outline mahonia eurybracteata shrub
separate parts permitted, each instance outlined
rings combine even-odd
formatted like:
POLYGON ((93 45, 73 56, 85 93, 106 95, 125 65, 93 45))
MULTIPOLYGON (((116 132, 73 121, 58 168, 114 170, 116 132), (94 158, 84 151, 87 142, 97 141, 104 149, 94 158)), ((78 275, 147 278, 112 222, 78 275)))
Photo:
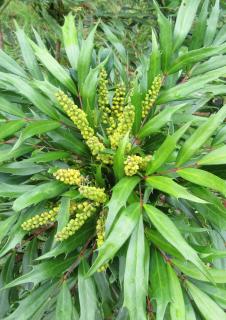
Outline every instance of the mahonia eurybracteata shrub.
POLYGON ((86 39, 82 39, 82 22, 76 30, 73 15, 67 16, 63 27, 62 46, 58 62, 50 53, 35 30, 35 42, 28 38, 18 26, 16 31, 25 67, 0 50, 0 272, 0 319, 38 320, 63 319, 99 320, 108 319, 149 320, 225 319, 226 271, 225 267, 226 217, 225 199, 226 195, 225 169, 226 161, 226 104, 214 109, 212 104, 216 97, 220 100, 225 92, 225 60, 226 44, 223 27, 218 32, 219 1, 214 2, 213 9, 209 10, 208 1, 182 1, 178 14, 168 19, 163 15, 155 0, 159 27, 152 32, 151 53, 131 63, 113 34, 114 29, 100 23, 91 31, 86 39), (100 26, 114 46, 106 48, 94 46, 94 35, 100 26))

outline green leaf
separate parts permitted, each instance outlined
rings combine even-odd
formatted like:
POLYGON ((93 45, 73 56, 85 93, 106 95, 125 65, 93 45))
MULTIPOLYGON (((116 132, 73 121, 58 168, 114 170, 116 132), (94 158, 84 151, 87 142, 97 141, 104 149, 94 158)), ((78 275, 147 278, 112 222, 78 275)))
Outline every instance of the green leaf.
POLYGON ((190 51, 180 56, 174 61, 173 65, 168 71, 169 74, 172 74, 178 71, 183 69, 191 64, 193 65, 198 62, 200 62, 205 59, 211 57, 215 55, 222 54, 226 51, 226 45, 221 45, 223 46, 209 47, 203 48, 190 51))
POLYGON ((17 149, 13 151, 11 145, 6 145, 8 146, 3 146, 5 147, 1 150, 0 151, 0 162, 2 162, 13 159, 16 159, 23 155, 27 154, 33 151, 34 147, 25 145, 23 145, 17 149))
POLYGON ((75 17, 71 14, 73 13, 69 13, 65 18, 65 21, 62 30, 64 45, 67 56, 72 67, 76 70, 77 68, 79 53, 79 47, 78 42, 77 31, 75 25, 75 17))
POLYGON ((108 26, 102 22, 102 25, 101 23, 104 32, 107 38, 110 42, 115 48, 119 55, 123 63, 126 64, 127 62, 127 54, 125 49, 120 39, 117 38, 117 37, 111 30, 108 26))
POLYGON ((8 164, 0 165, 0 172, 13 174, 13 175, 17 176, 15 175, 23 176, 35 174, 45 170, 46 169, 44 166, 33 164, 27 165, 29 164, 25 161, 19 161, 11 163, 8 164))
POLYGON ((211 14, 210 15, 207 21, 207 27, 205 36, 204 45, 207 46, 211 45, 213 41, 217 30, 217 26, 220 12, 220 7, 219 0, 215 0, 215 4, 212 8, 211 14))
POLYGON ((196 284, 198 288, 205 292, 215 300, 217 304, 218 304, 223 308, 225 309, 226 305, 226 290, 222 288, 215 286, 210 285, 205 283, 200 282, 196 282, 198 283, 196 284))
POLYGON ((66 240, 60 242, 49 251, 42 255, 38 258, 35 260, 41 260, 50 258, 54 258, 61 254, 63 254, 67 255, 74 250, 85 243, 89 238, 93 236, 95 229, 95 224, 93 220, 92 220, 87 223, 77 232, 66 240))
POLYGON ((201 203, 205 203, 207 202, 193 195, 189 192, 188 192, 186 188, 180 185, 175 182, 170 178, 163 176, 151 176, 146 179, 147 184, 154 188, 171 195, 178 199, 179 198, 186 199, 190 201, 201 203))
POLYGON ((140 178, 136 176, 132 177, 125 177, 123 178, 114 186, 111 199, 107 205, 109 209, 108 215, 106 221, 106 231, 105 229, 106 234, 108 234, 117 216, 117 215, 121 208, 125 206, 128 199, 134 189, 139 182, 140 178))
POLYGON ((40 47, 30 40, 30 42, 35 53, 38 58, 41 62, 53 76, 54 77, 61 83, 72 93, 76 95, 77 95, 77 90, 75 85, 69 74, 52 56, 47 50, 40 47))
POLYGON ((124 278, 124 306, 128 309, 130 316, 130 320, 138 320, 136 319, 145 320, 146 318, 146 297, 147 293, 144 285, 145 279, 145 250, 144 237, 143 218, 141 215, 139 221, 134 229, 130 239, 126 257, 126 262, 124 278))
POLYGON ((167 306, 171 299, 170 296, 169 280, 168 278, 166 264, 163 259, 159 252, 155 249, 153 249, 151 259, 150 271, 151 293, 151 297, 156 300, 157 307, 156 312, 156 320, 164 320, 164 316, 166 311, 167 306))
POLYGON ((17 75, 23 78, 27 78, 27 75, 23 69, 23 68, 20 67, 13 58, 12 58, 3 51, 0 48, 0 66, 5 69, 9 72, 13 74, 17 75))
POLYGON ((65 280, 62 285, 59 293, 57 297, 56 309, 55 320, 63 320, 61 319, 67 320, 71 320, 72 318, 72 300, 71 296, 70 291, 66 282, 65 280))
POLYGON ((213 165, 222 164, 226 164, 226 146, 222 146, 222 147, 216 149, 205 155, 204 157, 197 161, 197 164, 200 165, 213 165))
POLYGON ((3 290, 4 289, 10 288, 22 284, 30 282, 34 283, 34 285, 36 285, 44 280, 56 278, 61 276, 64 271, 73 263, 76 258, 75 257, 71 257, 64 260, 60 257, 46 262, 43 262, 33 267, 32 271, 17 278, 11 282, 4 286, 3 290))
POLYGON ((58 122, 53 120, 34 120, 36 121, 32 121, 26 128, 21 131, 21 134, 18 140, 14 146, 12 150, 16 149, 26 140, 33 136, 42 134, 52 130, 54 130, 60 127, 62 125, 58 122))
POLYGON ((13 120, 6 122, 2 124, 1 125, 0 140, 1 140, 5 138, 13 135, 18 131, 24 126, 25 126, 26 122, 25 120, 13 120))
POLYGON ((2 221, 1 219, 0 230, 0 244, 1 242, 6 235, 7 235, 9 231, 15 223, 18 217, 18 214, 13 214, 13 215, 9 217, 2 221))
POLYGON ((197 252, 186 242, 179 231, 169 217, 168 217, 162 212, 156 208, 150 205, 144 205, 145 210, 147 214, 151 221, 162 236, 180 252, 185 259, 192 262, 207 278, 212 280, 207 269, 201 260, 198 256, 197 252))
POLYGON ((62 183, 61 183, 54 181, 52 182, 44 183, 40 185, 35 187, 30 191, 26 192, 20 196, 14 201, 13 206, 13 210, 18 211, 19 211, 25 208, 34 204, 36 204, 44 200, 53 198, 64 192, 67 188, 67 186, 62 183))
POLYGON ((28 295, 26 297, 19 301, 19 305, 14 312, 4 319, 7 320, 29 320, 33 318, 33 316, 36 312, 56 291, 57 287, 55 283, 52 283, 54 284, 48 282, 34 290, 28 295))
POLYGON ((182 289, 178 278, 177 275, 173 269, 168 263, 167 266, 168 276, 170 287, 170 295, 171 299, 170 306, 170 311, 171 319, 178 320, 186 320, 185 311, 185 306, 182 289))
POLYGON ((127 133, 120 142, 117 150, 114 156, 113 164, 113 168, 115 176, 116 176, 117 180, 120 180, 125 175, 124 170, 124 165, 126 150, 129 140, 129 133, 127 133))
POLYGON ((7 113, 11 115, 14 115, 20 117, 26 117, 22 110, 21 109, 17 104, 13 103, 12 103, 6 99, 2 97, 0 97, 0 111, 6 112, 7 113))
POLYGON ((195 22, 194 30, 193 30, 191 42, 191 49, 197 49, 203 46, 204 38, 206 30, 206 23, 208 14, 208 10, 209 0, 204 0, 200 13, 195 22))
POLYGON ((19 28, 15 20, 16 30, 16 35, 19 43, 23 58, 25 64, 30 73, 34 78, 39 80, 43 80, 43 77, 38 65, 37 61, 34 54, 29 42, 23 30, 24 29, 19 28))
POLYGON ((148 71, 147 75, 148 81, 148 87, 150 87, 155 77, 156 76, 160 73, 161 67, 161 56, 159 48, 155 31, 152 28, 152 50, 150 55, 148 71))
POLYGON ((226 319, 226 316, 223 310, 207 295, 190 282, 186 280, 186 284, 188 288, 188 290, 194 300, 195 303, 198 308, 203 316, 206 320, 221 319, 223 320, 226 319))
POLYGON ((138 137, 142 139, 150 135, 159 131, 165 124, 171 120, 173 114, 186 105, 184 104, 182 104, 180 105, 168 108, 166 108, 162 111, 147 122, 140 130, 138 134, 138 137))
POLYGON ((79 294, 80 312, 80 320, 86 320, 91 319, 89 320, 95 319, 95 315, 97 310, 97 299, 95 286, 92 277, 87 278, 86 275, 87 272, 89 267, 88 263, 83 259, 80 264, 79 266, 78 277, 78 290, 79 294))
MULTIPOLYGON (((175 264, 183 273, 189 277, 196 279, 201 281, 210 282, 209 278, 204 275, 197 267, 192 264, 188 262, 183 262, 177 259, 172 259, 173 264, 175 264)), ((226 283, 226 270, 211 268, 207 270, 209 271, 208 272, 215 283, 222 283, 222 284, 226 283)))
POLYGON ((181 45, 185 39, 190 30, 194 20, 200 1, 201 0, 183 0, 178 11, 174 30, 174 50, 178 49, 181 45))
POLYGON ((49 100, 40 93, 24 80, 23 79, 19 77, 14 75, 1 72, 0 73, 0 79, 9 83, 14 87, 18 94, 19 94, 25 97, 34 104, 37 108, 39 110, 53 119, 58 119, 58 116, 55 110, 49 100))
POLYGON ((67 224, 69 220, 70 214, 70 199, 66 197, 62 197, 61 200, 59 209, 57 217, 58 226, 57 227, 57 233, 61 231, 67 224))
POLYGON ((8 184, 3 182, 1 183, 0 184, 0 196, 3 197, 16 198, 22 195, 27 192, 30 193, 33 188, 34 190, 34 186, 32 185, 27 185, 19 184, 21 185, 8 184))
POLYGON ((161 58, 161 64, 163 71, 167 71, 171 62, 172 51, 173 47, 172 30, 172 26, 171 21, 164 16, 160 10, 156 2, 154 0, 154 4, 157 9, 158 15, 158 23, 160 30, 160 38, 161 58))
POLYGON ((225 105, 215 114, 209 117, 209 119, 195 130, 195 131, 186 141, 183 145, 179 152, 177 159, 177 166, 179 166, 189 160, 200 148, 212 135, 226 116, 226 105, 225 105))
POLYGON ((147 175, 151 174, 161 167, 168 159, 172 152, 176 149, 177 143, 179 140, 183 135, 188 128, 190 126, 191 122, 186 124, 172 135, 167 137, 161 145, 155 152, 153 156, 153 158, 148 164, 146 173, 147 175))
POLYGON ((24 162, 29 162, 42 163, 54 161, 68 158, 71 155, 67 152, 63 151, 49 151, 47 152, 39 152, 35 153, 28 159, 24 160, 24 162))
POLYGON ((206 171, 200 169, 190 168, 185 168, 183 169, 177 170, 177 173, 184 179, 196 184, 215 190, 221 193, 225 196, 226 196, 226 182, 222 179, 213 174, 206 171))
POLYGON ((191 94, 197 93, 198 90, 204 88, 206 84, 213 81, 226 74, 226 68, 224 65, 224 67, 213 70, 198 76, 192 78, 186 82, 175 86, 169 89, 162 91, 161 92, 158 99, 157 100, 157 104, 164 104, 171 101, 179 100, 188 99, 191 94))
POLYGON ((79 88, 81 89, 86 78, 89 72, 94 44, 94 37, 97 26, 98 25, 96 25, 89 34, 86 40, 83 40, 82 43, 81 48, 78 59, 78 64, 77 68, 78 74, 78 78, 79 88))
POLYGON ((137 224, 141 213, 140 203, 134 203, 129 205, 126 209, 122 210, 118 219, 115 223, 110 233, 107 237, 103 244, 98 251, 98 255, 88 273, 88 277, 94 273, 103 265, 108 261, 113 258, 117 251, 119 250, 129 237, 137 224))

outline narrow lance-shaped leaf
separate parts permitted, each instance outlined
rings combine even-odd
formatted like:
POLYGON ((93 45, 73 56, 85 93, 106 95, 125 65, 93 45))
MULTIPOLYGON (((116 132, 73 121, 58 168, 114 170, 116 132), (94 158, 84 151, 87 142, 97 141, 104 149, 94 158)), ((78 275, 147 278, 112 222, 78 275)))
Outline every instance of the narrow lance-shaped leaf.
POLYGON ((191 49, 197 49, 201 47, 202 47, 204 39, 206 28, 206 23, 207 19, 208 11, 209 0, 204 0, 199 16, 196 19, 195 24, 192 35, 191 44, 191 49))
POLYGON ((158 6, 156 2, 154 0, 154 4, 157 9, 158 15, 158 22, 160 30, 160 37, 161 57, 161 64, 163 71, 167 71, 168 70, 171 59, 173 45, 172 32, 172 25, 170 20, 163 15, 158 6))
POLYGON ((175 182, 170 178, 163 176, 151 176, 146 179, 147 184, 158 190, 162 191, 175 197, 178 199, 179 198, 186 199, 194 202, 201 203, 205 203, 207 202, 191 194, 186 188, 175 182))
POLYGON ((195 131, 186 141, 181 148, 177 158, 177 165, 179 166, 189 160, 199 149, 211 136, 215 131, 226 116, 226 105, 225 105, 214 115, 210 116, 210 118, 203 124, 198 128, 195 131))
POLYGON ((79 88, 81 89, 84 82, 89 72, 91 61, 92 54, 94 43, 94 37, 97 26, 97 24, 92 30, 88 36, 87 39, 82 41, 81 49, 79 54, 78 61, 77 69, 78 73, 78 78, 79 88))
POLYGON ((79 266, 78 277, 78 290, 79 294, 80 312, 80 320, 95 319, 95 314, 97 310, 97 299, 95 287, 92 277, 87 278, 86 275, 87 272, 89 267, 88 263, 83 259, 80 264, 79 266))
POLYGON ((128 144, 129 140, 129 133, 127 133, 120 142, 117 150, 114 156, 113 168, 115 176, 119 180, 125 175, 124 172, 124 163, 126 151, 126 148, 128 144))
POLYGON ((18 131, 24 126, 25 126, 26 122, 25 120, 11 120, 13 121, 9 121, 2 124, 1 122, 0 127, 1 125, 0 140, 1 140, 15 134, 18 131))
POLYGON ((39 80, 43 80, 43 77, 37 62, 36 58, 29 42, 25 34, 23 29, 19 28, 19 27, 15 21, 16 29, 17 29, 16 34, 20 47, 24 61, 24 62, 30 73, 34 78, 39 80))
POLYGON ((158 45, 156 34, 153 28, 152 30, 152 50, 150 56, 148 72, 147 79, 148 77, 148 87, 150 87, 155 77, 156 76, 160 73, 161 63, 161 58, 160 51, 158 45))
POLYGON ((117 216, 117 215, 121 208, 125 206, 128 199, 130 195, 140 180, 140 178, 136 176, 133 177, 126 177, 122 179, 114 186, 112 196, 108 204, 107 205, 109 209, 109 210, 106 222, 106 235, 108 234, 114 221, 117 216))
POLYGON ((21 108, 20 108, 18 104, 12 103, 6 99, 2 97, 0 97, 0 111, 2 111, 7 113, 11 115, 14 115, 20 117, 26 117, 24 113, 21 108))
MULTIPOLYGON (((204 275, 198 268, 191 263, 187 262, 183 262, 180 260, 176 259, 172 259, 173 264, 175 264, 183 273, 189 277, 197 280, 206 282, 210 282, 209 278, 204 275)), ((215 283, 223 284, 226 283, 226 270, 213 268, 209 268, 211 269, 208 269, 208 272, 215 283)))
POLYGON ((38 59, 40 60, 54 77, 61 83, 71 92, 76 95, 77 91, 74 83, 69 74, 52 56, 47 50, 40 47, 30 40, 32 46, 38 59))
POLYGON ((185 106, 185 104, 181 104, 181 105, 176 106, 168 108, 167 106, 163 111, 162 111, 147 122, 140 130, 138 134, 139 139, 140 138, 144 138, 150 135, 159 131, 165 124, 171 120, 172 115, 178 111, 180 109, 185 106))
POLYGON ((144 235, 143 218, 141 215, 139 221, 134 229, 130 239, 126 257, 126 262, 124 278, 124 306, 128 309, 130 316, 130 320, 138 320, 136 319, 145 320, 146 318, 146 301, 147 289, 145 286, 145 250, 144 235))
POLYGON ((35 120, 37 121, 33 121, 27 125, 27 127, 22 130, 21 131, 20 136, 13 148, 12 151, 18 148, 24 141, 33 136, 42 134, 49 131, 54 130, 60 127, 62 125, 58 122, 53 120, 35 120))
POLYGON ((27 75, 23 69, 23 68, 20 67, 15 60, 8 55, 2 50, 0 50, 0 66, 5 69, 9 72, 13 74, 15 74, 24 78, 27 78, 27 75))
POLYGON ((151 221, 162 236, 178 250, 186 260, 190 261, 199 268, 202 273, 209 279, 212 281, 212 279, 207 269, 199 257, 197 253, 185 240, 170 218, 158 209, 150 205, 144 205, 145 210, 147 214, 151 221))
POLYGON ((212 44, 213 40, 217 30, 217 26, 220 12, 220 4, 219 0, 216 0, 211 12, 211 13, 207 21, 207 26, 204 43, 205 46, 208 46, 212 44))
POLYGON ((65 18, 65 20, 64 24, 62 28, 63 38, 65 50, 72 68, 77 69, 78 60, 79 54, 79 47, 78 42, 77 31, 75 25, 75 17, 71 14, 73 13, 69 13, 65 18))
POLYGON ((155 151, 153 158, 148 164, 146 174, 150 174, 154 172, 165 163, 171 154, 176 148, 177 143, 179 140, 183 135, 190 125, 192 123, 188 123, 178 130, 172 135, 167 137, 158 150, 155 151))
POLYGON ((65 280, 62 285, 59 293, 57 297, 56 310, 55 318, 56 320, 60 320, 64 319, 65 320, 71 320, 72 318, 72 300, 71 296, 70 291, 66 282, 65 280))
POLYGON ((25 208, 34 204, 36 204, 46 199, 48 199, 53 198, 62 193, 67 189, 67 186, 62 183, 57 182, 53 181, 53 182, 44 183, 40 185, 35 187, 30 191, 26 192, 20 196, 14 201, 13 208, 15 211, 19 211, 25 208))
POLYGON ((177 16, 177 17, 174 30, 174 50, 178 49, 181 45, 189 32, 195 17, 200 1, 201 0, 183 0, 181 3, 177 16))
POLYGON ((167 306, 171 299, 170 297, 170 293, 169 282, 167 271, 166 264, 157 249, 153 249, 151 257, 150 274, 151 297, 156 300, 157 307, 156 314, 156 320, 163 320, 164 318, 167 306))
POLYGON ((219 192, 226 196, 226 182, 222 179, 213 174, 203 170, 192 168, 185 168, 177 171, 178 174, 183 178, 191 182, 205 187, 210 188, 219 192))
POLYGON ((5 286, 3 289, 9 288, 25 283, 31 282, 35 285, 45 280, 59 277, 74 261, 76 257, 72 257, 65 260, 61 258, 57 258, 53 260, 47 261, 49 262, 44 262, 34 266, 32 270, 28 273, 14 280, 5 286))
POLYGON ((165 90, 160 93, 159 97, 156 102, 158 104, 163 104, 171 101, 187 99, 196 93, 197 94, 198 89, 204 88, 206 84, 215 80, 222 76, 224 76, 226 72, 226 68, 224 65, 224 67, 213 70, 192 78, 186 82, 173 87, 169 89, 165 90))
POLYGON ((98 255, 88 273, 89 276, 98 270, 98 268, 114 257, 115 253, 119 250, 129 237, 137 224, 141 213, 140 203, 133 203, 121 212, 119 217, 112 229, 112 230, 98 251, 98 255))
POLYGON ((198 288, 195 285, 188 281, 186 281, 186 284, 189 292, 194 300, 195 303, 199 310, 206 320, 220 319, 225 320, 226 316, 224 310, 219 307, 210 297, 198 288))
POLYGON ((197 164, 200 165, 213 165, 222 164, 226 164, 226 145, 223 146, 218 148, 210 152, 204 156, 204 157, 197 161, 197 164))
POLYGON ((171 74, 183 69, 191 64, 193 65, 195 63, 200 62, 205 59, 206 59, 215 55, 222 54, 226 51, 226 45, 222 45, 222 46, 211 47, 203 48, 195 50, 190 51, 182 55, 175 60, 172 67, 169 69, 168 73, 171 74))
POLYGON ((185 311, 185 307, 182 289, 178 278, 177 275, 173 269, 168 263, 167 266, 168 276, 170 287, 170 295, 171 299, 170 306, 170 311, 171 319, 178 320, 186 320, 185 311))

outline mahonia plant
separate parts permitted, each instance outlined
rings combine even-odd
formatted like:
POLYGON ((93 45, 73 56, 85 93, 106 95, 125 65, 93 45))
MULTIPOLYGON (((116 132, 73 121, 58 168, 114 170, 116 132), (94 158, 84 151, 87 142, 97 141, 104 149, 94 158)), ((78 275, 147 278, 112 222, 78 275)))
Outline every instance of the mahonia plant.
MULTIPOLYGON (((128 59, 121 46, 115 45, 110 49, 94 47, 94 36, 98 25, 83 40, 75 26, 73 14, 68 15, 62 28, 62 56, 63 66, 52 56, 36 31, 34 41, 26 36, 23 30, 17 26, 16 35, 22 52, 23 66, 0 50, 0 113, 1 117, 0 148, 0 271, 0 285, 0 319, 80 319, 84 320, 107 319, 146 320, 225 319, 226 291, 225 247, 226 213, 225 203, 226 193, 225 171, 226 157, 226 106, 223 102, 226 70, 225 63, 226 41, 223 28, 218 30, 217 19, 220 13, 218 0, 211 9, 207 1, 182 1, 177 15, 171 19, 165 17, 154 1, 159 28, 152 31, 152 50, 141 59, 142 64, 128 59), (215 98, 222 103, 214 106, 215 98)), ((107 39, 118 39, 115 34, 107 39)))

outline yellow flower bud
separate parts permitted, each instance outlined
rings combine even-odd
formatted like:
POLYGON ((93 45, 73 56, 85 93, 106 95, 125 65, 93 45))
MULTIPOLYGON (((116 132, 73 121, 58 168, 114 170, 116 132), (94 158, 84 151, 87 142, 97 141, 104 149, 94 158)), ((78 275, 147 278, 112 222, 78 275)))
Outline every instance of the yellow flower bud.
POLYGON ((81 175, 79 170, 73 169, 59 169, 53 174, 57 180, 58 180, 65 183, 65 184, 74 185, 82 185, 80 184, 84 181, 84 177, 81 175))
POLYGON ((98 203, 102 203, 106 202, 107 198, 107 196, 104 191, 104 188, 98 188, 90 186, 81 186, 79 189, 79 191, 84 197, 94 201, 98 203))
POLYGON ((162 77, 159 75, 154 78, 154 79, 150 89, 149 88, 148 92, 145 97, 143 102, 142 103, 142 118, 144 119, 148 114, 150 110, 153 106, 158 96, 162 83, 162 77))

